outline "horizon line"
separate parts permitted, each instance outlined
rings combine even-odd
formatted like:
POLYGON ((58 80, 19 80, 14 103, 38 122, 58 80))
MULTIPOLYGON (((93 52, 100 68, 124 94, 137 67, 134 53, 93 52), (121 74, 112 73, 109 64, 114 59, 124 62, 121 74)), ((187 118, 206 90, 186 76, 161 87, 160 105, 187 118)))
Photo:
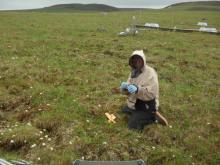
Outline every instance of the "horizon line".
POLYGON ((121 9, 162 9, 168 6, 171 6, 169 5, 154 5, 144 6, 136 5, 132 6, 128 5, 116 5, 118 6, 105 4, 97 3, 65 3, 63 4, 56 4, 48 6, 41 7, 31 8, 15 8, 1 9, 0 7, 0 11, 7 11, 22 10, 26 10, 41 9, 54 6, 59 5, 77 4, 82 4, 86 5, 93 4, 101 5, 105 5, 121 9))

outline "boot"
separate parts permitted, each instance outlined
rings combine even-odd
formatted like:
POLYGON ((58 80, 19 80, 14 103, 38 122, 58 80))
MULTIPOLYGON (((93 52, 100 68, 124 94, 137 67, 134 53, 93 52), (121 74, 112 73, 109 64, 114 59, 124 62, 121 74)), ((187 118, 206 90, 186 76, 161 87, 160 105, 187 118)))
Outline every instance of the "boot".
POLYGON ((168 122, 165 117, 162 116, 159 112, 160 111, 156 111, 156 119, 158 122, 159 123, 163 125, 168 126, 168 122))

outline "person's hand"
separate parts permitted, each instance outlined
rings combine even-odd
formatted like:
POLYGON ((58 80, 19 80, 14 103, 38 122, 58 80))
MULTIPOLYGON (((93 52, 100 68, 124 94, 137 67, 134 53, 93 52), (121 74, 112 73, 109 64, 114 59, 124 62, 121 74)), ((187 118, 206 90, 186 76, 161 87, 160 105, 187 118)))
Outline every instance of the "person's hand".
POLYGON ((128 83, 126 82, 122 82, 120 88, 121 89, 127 89, 128 85, 128 83))
POLYGON ((127 86, 128 92, 132 94, 136 93, 138 89, 137 86, 136 86, 132 84, 131 84, 127 86))

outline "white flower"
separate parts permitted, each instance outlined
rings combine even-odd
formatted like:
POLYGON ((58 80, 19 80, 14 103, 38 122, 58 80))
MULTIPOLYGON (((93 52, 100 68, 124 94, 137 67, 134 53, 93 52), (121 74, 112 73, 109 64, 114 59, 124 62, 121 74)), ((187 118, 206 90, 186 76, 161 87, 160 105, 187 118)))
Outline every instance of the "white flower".
POLYGON ((169 125, 169 128, 172 128, 172 125, 169 125))
POLYGON ((50 106, 49 102, 48 104, 45 105, 50 106))
POLYGON ((51 141, 51 138, 48 138, 48 141, 51 141))
POLYGON ((14 140, 10 140, 10 143, 14 143, 14 140))
POLYGON ((155 150, 155 147, 153 146, 152 145, 152 149, 155 150))
POLYGON ((45 135, 45 138, 48 138, 48 135, 45 135))
POLYGON ((41 131, 38 133, 43 134, 43 132, 41 131))
POLYGON ((85 159, 83 155, 81 158, 83 161, 85 159))
POLYGON ((107 142, 104 141, 102 144, 105 145, 107 145, 107 142))
POLYGON ((43 129, 44 132, 46 132, 46 129, 43 129))
POLYGON ((99 107, 101 107, 100 103, 98 106, 99 107))
POLYGON ((46 144, 44 143, 42 143, 42 146, 46 146, 46 144))
POLYGON ((32 147, 30 148, 34 148, 38 145, 34 144, 30 146, 32 147))
POLYGON ((72 144, 72 141, 69 141, 69 144, 72 144))
POLYGON ((55 149, 52 147, 50 147, 50 150, 53 151, 55 149))
POLYGON ((45 138, 41 137, 40 140, 43 140, 45 138))
POLYGON ((87 120, 85 121, 88 123, 91 121, 87 120))
POLYGON ((41 160, 40 156, 39 158, 38 156, 37 160, 41 160))
POLYGON ((28 126, 32 126, 32 125, 29 121, 27 124, 28 126))

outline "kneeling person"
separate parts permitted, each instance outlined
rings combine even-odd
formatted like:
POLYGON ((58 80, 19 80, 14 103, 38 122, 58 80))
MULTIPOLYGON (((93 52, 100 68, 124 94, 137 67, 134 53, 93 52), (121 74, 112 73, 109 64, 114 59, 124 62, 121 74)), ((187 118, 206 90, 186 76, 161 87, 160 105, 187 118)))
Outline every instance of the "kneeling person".
POLYGON ((158 111, 159 103, 159 87, 157 74, 155 70, 146 64, 146 61, 144 53, 142 50, 138 50, 134 51, 129 59, 129 64, 131 68, 131 72, 127 81, 128 82, 122 82, 120 87, 123 94, 127 94, 128 95, 127 102, 127 106, 123 108, 122 112, 129 114, 130 118, 128 124, 128 128, 133 129, 142 130, 143 129, 145 125, 156 122, 155 121, 157 116, 166 126, 168 124, 167 123, 166 119, 161 116, 158 111))

